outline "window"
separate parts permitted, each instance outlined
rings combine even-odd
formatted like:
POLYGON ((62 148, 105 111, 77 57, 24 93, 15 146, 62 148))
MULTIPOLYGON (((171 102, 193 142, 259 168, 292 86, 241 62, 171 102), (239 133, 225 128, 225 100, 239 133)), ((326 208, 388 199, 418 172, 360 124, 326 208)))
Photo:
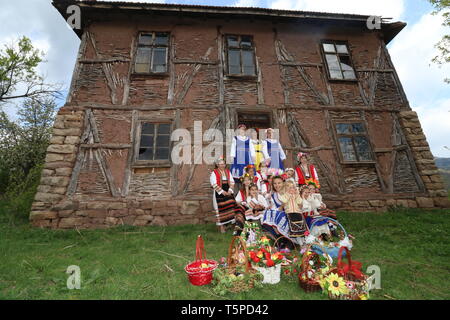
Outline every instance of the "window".
POLYGON ((271 127, 271 114, 269 113, 264 113, 260 111, 257 111, 253 113, 244 113, 238 112, 237 121, 238 124, 245 124, 247 128, 267 129, 271 127))
POLYGON ((246 36, 230 35, 226 37, 227 52, 228 70, 228 75, 247 76, 255 76, 256 74, 254 51, 253 42, 251 36, 246 36))
POLYGON ((352 66, 349 52, 347 44, 343 43, 333 42, 322 42, 322 48, 326 62, 327 67, 330 80, 356 80, 356 75, 352 66))
POLYGON ((341 152, 342 158, 344 162, 358 162, 373 161, 373 158, 366 130, 362 123, 336 123, 335 125, 339 147, 341 152))
POLYGON ((138 41, 138 45, 135 63, 135 72, 141 74, 150 74, 167 73, 167 66, 169 39, 169 34, 167 33, 153 32, 155 33, 140 33, 138 41))
POLYGON ((137 157, 137 161, 146 161, 168 162, 170 154, 170 139, 171 123, 163 123, 141 122, 140 139, 137 157))

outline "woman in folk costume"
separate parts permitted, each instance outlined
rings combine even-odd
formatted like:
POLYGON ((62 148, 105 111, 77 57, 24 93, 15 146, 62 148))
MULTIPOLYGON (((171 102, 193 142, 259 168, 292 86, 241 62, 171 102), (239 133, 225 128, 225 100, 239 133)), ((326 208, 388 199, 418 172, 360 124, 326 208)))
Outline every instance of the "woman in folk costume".
POLYGON ((257 186, 253 182, 249 186, 249 194, 246 199, 245 203, 246 204, 242 203, 245 209, 245 216, 246 220, 261 220, 263 215, 264 211, 269 208, 269 206, 265 198, 260 194, 257 186))
POLYGON ((238 181, 244 173, 244 168, 248 165, 253 163, 252 156, 250 155, 254 154, 253 146, 254 145, 250 143, 250 139, 246 135, 246 126, 242 124, 237 127, 238 135, 234 137, 232 141, 230 157, 233 158, 233 163, 231 166, 231 173, 233 177, 238 181))
POLYGON ((286 156, 281 145, 278 140, 274 139, 273 136, 274 130, 270 127, 267 131, 267 139, 263 141, 263 149, 262 147, 263 154, 266 159, 270 159, 270 163, 269 167, 271 168, 284 169, 283 161, 286 159, 286 156))
POLYGON ((252 145, 252 152, 251 156, 256 169, 258 170, 260 169, 260 165, 265 159, 262 149, 262 144, 258 138, 258 133, 257 129, 253 128, 251 129, 250 130, 250 138, 251 136, 250 142, 252 145))
POLYGON ((299 152, 297 156, 297 157, 299 164, 295 169, 295 179, 299 185, 299 186, 306 185, 307 185, 308 181, 314 181, 318 183, 319 181, 318 175, 314 165, 309 163, 308 158, 308 154, 306 153, 299 152))
POLYGON ((210 176, 210 182, 213 189, 213 204, 216 212, 217 220, 216 224, 218 225, 221 232, 224 233, 225 231, 224 225, 237 221, 235 218, 237 211, 237 205, 233 194, 234 180, 229 169, 227 169, 225 159, 222 157, 215 161, 215 167, 210 176))
POLYGON ((284 192, 284 180, 279 176, 275 176, 272 178, 271 187, 269 208, 264 212, 263 217, 261 221, 262 229, 267 233, 275 240, 281 237, 289 238, 289 222, 285 213, 282 202, 279 199, 284 192))
POLYGON ((330 230, 328 226, 328 219, 324 218, 318 213, 318 209, 320 208, 321 204, 316 201, 311 195, 310 189, 305 185, 301 187, 300 194, 302 198, 303 202, 302 208, 302 212, 305 218, 307 226, 310 230, 311 234, 316 237, 324 234, 331 235, 330 230), (315 223, 313 228, 311 229, 312 223, 315 223))

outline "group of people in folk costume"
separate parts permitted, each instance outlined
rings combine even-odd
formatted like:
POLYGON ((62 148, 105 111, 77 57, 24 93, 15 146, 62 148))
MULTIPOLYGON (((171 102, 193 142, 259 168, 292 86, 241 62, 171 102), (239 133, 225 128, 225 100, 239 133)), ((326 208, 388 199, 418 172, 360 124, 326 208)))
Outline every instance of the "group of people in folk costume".
POLYGON ((238 128, 238 135, 233 138, 230 155, 233 160, 229 170, 224 157, 219 158, 215 164, 216 168, 211 173, 210 180, 213 190, 213 202, 217 217, 217 224, 223 233, 225 224, 235 223, 234 235, 241 235, 246 220, 255 220, 260 221, 263 230, 274 238, 285 237, 298 244, 302 244, 306 232, 310 231, 313 235, 330 234, 327 217, 336 218, 333 211, 328 209, 322 200, 318 175, 314 165, 309 162, 307 153, 297 153, 298 166, 284 169, 283 161, 287 158, 279 141, 273 138, 274 130, 269 128, 266 132, 267 139, 263 141, 258 140, 257 132, 252 129, 251 137, 247 137, 247 127, 241 124, 238 128), (235 184, 241 186, 235 191, 235 184))

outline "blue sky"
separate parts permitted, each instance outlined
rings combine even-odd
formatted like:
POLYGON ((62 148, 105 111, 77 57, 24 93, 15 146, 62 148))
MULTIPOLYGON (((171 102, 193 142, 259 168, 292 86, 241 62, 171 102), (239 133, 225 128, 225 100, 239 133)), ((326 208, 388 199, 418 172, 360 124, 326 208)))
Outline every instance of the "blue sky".
MULTIPOLYGON (((408 26, 389 44, 388 48, 413 110, 417 112, 434 155, 442 157, 450 157, 450 151, 443 147, 450 146, 450 85, 444 84, 443 79, 450 76, 450 65, 439 68, 430 64, 430 60, 437 54, 434 45, 442 36, 450 31, 442 26, 442 16, 431 16, 432 7, 427 0, 379 0, 375 1, 361 0, 236 0, 226 1, 158 0, 150 1, 140 0, 137 2, 160 2, 184 4, 195 4, 229 6, 253 6, 279 9, 317 11, 379 15, 407 22, 408 26)), ((66 25, 59 13, 51 5, 51 0, 0 0, 0 20, 2 24, 0 31, 0 45, 22 35, 30 37, 35 45, 46 52, 47 63, 40 65, 40 72, 46 75, 50 81, 63 83, 67 87, 69 86, 80 40, 66 25)), ((15 106, 5 106, 6 111, 14 118, 15 106)))

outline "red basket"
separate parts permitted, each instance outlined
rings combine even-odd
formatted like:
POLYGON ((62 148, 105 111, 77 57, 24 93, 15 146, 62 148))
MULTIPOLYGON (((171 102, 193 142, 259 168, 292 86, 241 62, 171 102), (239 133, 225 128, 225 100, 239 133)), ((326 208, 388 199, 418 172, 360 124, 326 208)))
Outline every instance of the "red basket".
POLYGON ((204 243, 202 237, 199 235, 197 239, 196 246, 196 260, 186 265, 185 270, 188 275, 188 278, 191 284, 198 286, 201 286, 209 284, 212 281, 213 271, 217 268, 218 264, 215 260, 206 259, 206 252, 204 248, 204 243), (204 268, 200 266, 207 263, 208 267, 204 268))

